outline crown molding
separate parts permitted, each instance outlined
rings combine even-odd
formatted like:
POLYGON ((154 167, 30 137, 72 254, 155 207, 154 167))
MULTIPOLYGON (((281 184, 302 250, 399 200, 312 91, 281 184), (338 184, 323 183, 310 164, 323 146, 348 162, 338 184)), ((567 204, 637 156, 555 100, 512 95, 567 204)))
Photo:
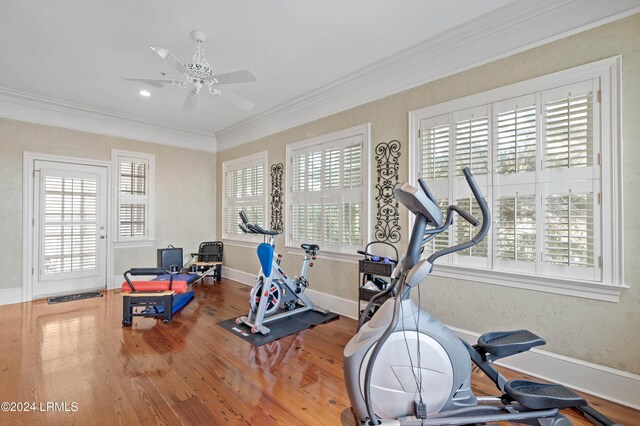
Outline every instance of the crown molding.
POLYGON ((280 105, 244 121, 216 132, 218 152, 333 114, 502 58, 632 15, 640 11, 640 0, 622 0, 614 2, 583 0, 542 0, 536 1, 518 0, 504 7, 444 32, 417 45, 368 66, 330 84, 280 105))
POLYGON ((217 147, 216 140, 214 135, 171 126, 122 114, 35 95, 0 87, 0 117, 22 121, 59 127, 109 136, 119 137, 189 149, 211 152, 215 152, 217 147))

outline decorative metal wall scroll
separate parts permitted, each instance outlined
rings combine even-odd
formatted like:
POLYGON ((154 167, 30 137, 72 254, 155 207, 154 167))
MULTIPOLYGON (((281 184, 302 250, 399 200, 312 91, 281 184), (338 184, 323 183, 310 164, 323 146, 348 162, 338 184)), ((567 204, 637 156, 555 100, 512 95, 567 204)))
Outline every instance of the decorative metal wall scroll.
POLYGON ((282 207, 283 201, 282 194, 283 167, 284 169, 283 163, 277 163, 272 165, 270 174, 271 180, 271 229, 279 232, 283 232, 283 222, 282 207))
POLYGON ((375 149, 375 157, 377 164, 377 181, 376 188, 379 194, 376 196, 377 208, 377 222, 375 226, 375 239, 381 241, 386 241, 394 243, 399 241, 401 228, 399 224, 399 204, 393 195, 393 191, 399 181, 398 173, 401 144, 398 140, 393 140, 389 142, 382 142, 377 145, 375 149))

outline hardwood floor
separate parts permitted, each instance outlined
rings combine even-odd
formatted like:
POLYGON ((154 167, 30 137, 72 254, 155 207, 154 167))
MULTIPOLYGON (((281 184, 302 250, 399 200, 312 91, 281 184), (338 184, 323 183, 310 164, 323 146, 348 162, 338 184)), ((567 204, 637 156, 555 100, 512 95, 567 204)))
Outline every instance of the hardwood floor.
MULTIPOLYGON (((107 292, 104 297, 51 305, 41 301, 0 307, 0 351, 2 363, 0 367, 0 401, 36 403, 43 411, 17 412, 0 412, 0 424, 155 425, 211 425, 234 424, 270 425, 327 425, 352 424, 353 420, 346 409, 349 405, 342 377, 342 350, 355 330, 355 320, 343 318, 257 348, 219 327, 216 322, 246 313, 250 287, 224 280, 221 284, 196 285, 196 297, 168 324, 149 318, 135 318, 133 327, 122 328, 122 300, 119 294, 107 292), (47 407, 46 402, 64 403, 68 406, 47 407)), ((640 425, 640 412, 589 396, 590 401, 613 419, 627 425, 640 425)), ((493 385, 480 375, 474 375, 474 387, 478 393, 494 393, 493 385)), ((590 424, 577 413, 572 419, 577 425, 590 424)))

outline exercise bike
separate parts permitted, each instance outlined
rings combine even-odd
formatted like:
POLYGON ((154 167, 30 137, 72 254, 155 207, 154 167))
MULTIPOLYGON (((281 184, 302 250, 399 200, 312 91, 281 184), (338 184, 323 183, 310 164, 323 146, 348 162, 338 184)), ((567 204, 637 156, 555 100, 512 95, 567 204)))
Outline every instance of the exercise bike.
POLYGON ((612 421, 587 405, 585 400, 563 385, 538 383, 525 380, 507 380, 491 365, 495 360, 523 352, 546 342, 528 330, 485 333, 473 346, 457 337, 445 325, 415 304, 410 297, 411 290, 418 287, 428 277, 434 263, 439 257, 466 249, 479 243, 487 234, 491 221, 489 208, 469 169, 465 167, 464 174, 482 213, 482 224, 477 234, 470 240, 436 252, 421 261, 423 246, 453 224, 454 212, 477 228, 480 222, 469 213, 456 206, 448 206, 445 218, 435 198, 423 181, 419 179, 420 189, 408 184, 394 190, 395 198, 416 215, 406 255, 401 258, 393 272, 391 284, 376 299, 393 292, 394 298, 387 299, 366 324, 364 319, 374 300, 370 302, 362 316, 358 331, 344 349, 344 376, 353 411, 362 425, 392 424, 407 425, 450 425, 485 424, 491 422, 510 422, 543 426, 564 426, 572 424, 559 410, 575 406, 596 424, 613 425, 612 421), (476 397, 471 389, 471 361, 495 383, 500 393, 497 397, 476 397))
POLYGON ((243 233, 264 235, 264 242, 257 247, 257 253, 261 266, 257 281, 250 294, 250 309, 248 315, 236 319, 236 323, 248 325, 252 333, 268 334, 271 330, 264 324, 312 310, 326 315, 330 312, 314 304, 304 293, 309 284, 306 276, 309 268, 313 265, 312 260, 315 260, 320 247, 315 244, 302 244, 301 247, 305 252, 300 275, 296 277, 289 277, 280 266, 282 256, 275 253, 276 236, 280 233, 274 230, 265 230, 257 224, 250 224, 244 210, 239 213, 242 223, 238 224, 243 233))

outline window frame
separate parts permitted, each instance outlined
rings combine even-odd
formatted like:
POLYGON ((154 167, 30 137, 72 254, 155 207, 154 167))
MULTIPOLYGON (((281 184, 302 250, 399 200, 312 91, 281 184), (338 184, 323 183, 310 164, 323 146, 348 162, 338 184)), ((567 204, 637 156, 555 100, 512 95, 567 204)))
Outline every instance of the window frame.
MULTIPOLYGON (((481 268, 444 262, 437 263, 433 275, 479 282, 614 302, 618 302, 621 291, 626 288, 623 273, 624 269, 622 219, 622 159, 621 106, 621 56, 616 56, 502 87, 415 110, 409 113, 409 182, 417 181, 419 168, 418 162, 420 141, 419 134, 421 120, 448 114, 577 83, 584 80, 599 79, 599 113, 600 166, 601 200, 601 235, 602 281, 592 281, 581 279, 568 279, 481 268)), ((491 170, 494 182, 485 195, 494 207, 493 192, 496 187, 495 171, 491 170)), ((413 222, 412 214, 408 214, 409 230, 413 222)), ((489 250, 494 250, 492 241, 489 250)), ((487 238, 492 238, 492 231, 487 238)), ((495 113, 490 111, 492 118, 495 113)))
MULTIPOLYGON (((371 122, 359 125, 307 139, 287 144, 285 162, 286 160, 285 187, 285 222, 284 226, 285 240, 285 246, 290 254, 301 254, 302 250, 292 242, 291 235, 292 223, 291 223, 293 175, 292 161, 294 152, 315 146, 330 144, 339 140, 358 136, 362 138, 362 153, 361 157, 362 185, 361 235, 363 246, 370 241, 370 231, 369 226, 370 222, 370 148, 371 122)), ((325 249, 320 241, 320 255, 324 258, 352 263, 356 263, 361 256, 351 250, 352 245, 343 250, 325 249)), ((313 240, 308 243, 315 243, 313 240)))
POLYGON ((112 240, 116 247, 149 246, 153 244, 155 239, 155 155, 146 153, 113 149, 111 153, 113 172, 113 212, 114 224, 113 228, 115 236, 112 240), (120 206, 121 202, 120 187, 121 178, 120 169, 120 162, 124 159, 141 160, 147 163, 146 190, 146 203, 145 201, 147 220, 146 219, 147 235, 139 237, 120 237, 120 230, 121 225, 120 214, 120 206))
MULTIPOLYGON (((255 248, 256 243, 260 239, 258 235, 242 234, 227 234, 226 229, 226 210, 227 206, 226 187, 226 177, 227 171, 246 167, 252 165, 257 165, 262 164, 263 168, 263 183, 262 202, 265 224, 269 224, 268 197, 268 151, 265 150, 260 152, 226 161, 222 163, 221 210, 221 216, 222 220, 221 224, 222 230, 221 234, 224 242, 230 244, 255 248)), ((238 224, 240 220, 238 217, 238 224)))

